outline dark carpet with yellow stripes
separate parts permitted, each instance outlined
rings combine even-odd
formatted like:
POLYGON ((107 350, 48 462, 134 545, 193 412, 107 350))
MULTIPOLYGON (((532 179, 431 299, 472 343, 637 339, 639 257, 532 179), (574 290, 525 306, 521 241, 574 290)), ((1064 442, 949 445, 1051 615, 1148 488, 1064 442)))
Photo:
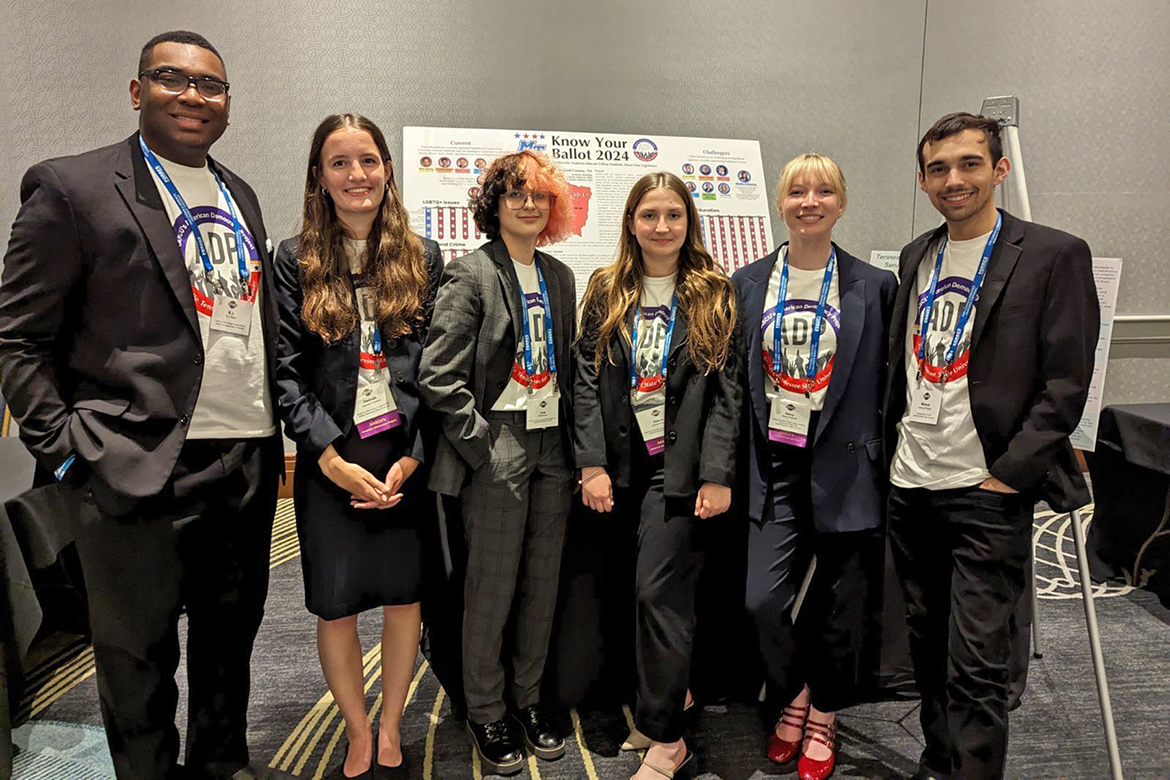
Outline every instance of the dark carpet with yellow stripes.
MULTIPOLYGON (((1010 777, 1101 778, 1109 775, 1068 516, 1038 513, 1034 532, 1045 656, 1034 662, 1023 704, 1011 717, 1010 777)), ((254 658, 250 734, 253 758, 307 779, 337 777, 345 746, 342 720, 324 683, 316 657, 314 620, 304 609, 299 557, 291 501, 281 500, 274 530, 270 595, 254 658)), ((1098 586, 1097 605, 1123 765, 1128 778, 1170 778, 1170 755, 1165 735, 1170 733, 1170 615, 1148 592, 1113 584, 1098 586)), ((17 717, 15 775, 16 780, 64 780, 114 777, 98 711, 92 650, 81 642, 61 635, 44 642, 17 717)), ((842 713, 837 778, 892 778, 912 775, 921 749, 917 702, 908 700, 856 706, 842 713)), ((425 660, 420 656, 406 705, 403 736, 410 756, 412 778, 481 778, 483 774, 461 725, 452 718, 449 703, 425 660)), ((565 757, 553 763, 530 761, 520 778, 628 778, 636 769, 640 756, 618 750, 631 722, 627 708, 569 711, 566 726, 571 726, 565 757)), ((703 708, 690 741, 699 758, 699 778, 795 777, 795 770, 781 771, 766 762, 760 718, 751 705, 703 708)), ((376 613, 359 623, 364 642, 367 701, 372 719, 381 709, 379 627, 376 613)))

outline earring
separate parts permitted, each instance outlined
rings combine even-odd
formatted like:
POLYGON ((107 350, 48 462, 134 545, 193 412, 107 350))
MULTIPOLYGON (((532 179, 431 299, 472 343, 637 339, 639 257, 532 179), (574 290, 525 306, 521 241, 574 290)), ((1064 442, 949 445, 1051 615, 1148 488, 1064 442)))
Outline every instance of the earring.
POLYGON ((328 197, 329 195, 328 190, 323 186, 320 188, 321 192, 324 197, 328 197))

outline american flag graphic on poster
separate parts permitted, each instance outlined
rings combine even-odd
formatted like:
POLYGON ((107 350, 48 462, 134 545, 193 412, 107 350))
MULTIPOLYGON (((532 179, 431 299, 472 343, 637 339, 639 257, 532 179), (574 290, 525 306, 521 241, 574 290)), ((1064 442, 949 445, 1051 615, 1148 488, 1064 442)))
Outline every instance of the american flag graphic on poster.
POLYGON ((622 215, 629 190, 644 174, 666 170, 681 179, 698 215, 701 238, 716 262, 729 274, 765 254, 771 245, 770 206, 759 143, 751 140, 676 137, 645 133, 605 133, 524 128, 500 129, 405 127, 403 131, 402 196, 412 227, 419 235, 438 243, 444 263, 475 250, 489 239, 477 228, 470 204, 480 191, 486 169, 501 155, 527 151, 543 155, 559 168, 567 184, 561 193, 572 205, 569 234, 564 239, 540 248, 566 264, 574 272, 578 297, 583 294, 593 271, 612 262, 626 227, 622 215))
POLYGON ((761 216, 728 215, 730 216, 707 216, 702 218, 704 243, 708 251, 716 262, 729 274, 764 256, 771 250, 765 229, 765 218, 761 216))

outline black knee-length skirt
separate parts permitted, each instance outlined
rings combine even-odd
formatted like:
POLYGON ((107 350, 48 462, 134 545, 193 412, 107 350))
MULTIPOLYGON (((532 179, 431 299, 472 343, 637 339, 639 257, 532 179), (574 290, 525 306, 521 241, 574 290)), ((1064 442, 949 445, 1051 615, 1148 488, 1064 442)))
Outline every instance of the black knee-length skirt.
MULTIPOLYGON (((306 606, 311 613, 329 621, 381 606, 409 604, 419 602, 423 583, 421 530, 428 507, 424 470, 420 467, 400 488, 405 497, 396 507, 385 510, 361 510, 350 507, 351 496, 325 477, 315 459, 298 455, 295 472, 294 497, 304 579, 306 606)), ((343 459, 362 466, 379 479, 384 479, 391 465, 409 450, 401 427, 362 440, 354 427, 347 437, 334 445, 343 459)))

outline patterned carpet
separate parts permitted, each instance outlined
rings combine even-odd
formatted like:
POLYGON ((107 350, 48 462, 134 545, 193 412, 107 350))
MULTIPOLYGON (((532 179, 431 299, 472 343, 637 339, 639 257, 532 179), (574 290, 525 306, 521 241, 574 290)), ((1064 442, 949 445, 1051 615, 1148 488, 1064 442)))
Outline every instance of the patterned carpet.
MULTIPOLYGON (((1109 774, 1085 626, 1069 516, 1038 512, 1035 531, 1044 659, 1033 661, 1028 692, 1020 709, 1013 713, 1008 773, 1010 777, 1102 778, 1109 774)), ((254 758, 306 778, 338 777, 345 744, 342 721, 321 676, 316 657, 313 621, 305 610, 291 501, 281 500, 273 539, 271 591, 253 665, 254 688, 250 716, 250 738, 254 758)), ((1170 778, 1170 751, 1165 746, 1170 727, 1170 615, 1151 594, 1128 585, 1101 584, 1094 587, 1123 763, 1127 778, 1170 778)), ((32 676, 17 720, 15 780, 58 780, 114 777, 98 715, 92 649, 66 637, 51 637, 32 676)), ((860 705, 842 713, 837 778, 888 778, 912 773, 922 746, 915 700, 860 705)), ((420 656, 408 698, 403 725, 413 778, 480 778, 484 775, 432 672, 420 656)), ((626 778, 636 769, 639 756, 617 750, 631 722, 627 707, 603 711, 571 711, 566 725, 573 731, 565 757, 553 763, 531 761, 521 776, 538 780, 626 778)), ((700 777, 742 780, 785 776, 762 758, 761 722, 753 706, 735 705, 704 708, 690 744, 700 757, 700 777)), ((365 649, 366 688, 371 719, 381 711, 379 625, 375 616, 359 621, 365 649)))

